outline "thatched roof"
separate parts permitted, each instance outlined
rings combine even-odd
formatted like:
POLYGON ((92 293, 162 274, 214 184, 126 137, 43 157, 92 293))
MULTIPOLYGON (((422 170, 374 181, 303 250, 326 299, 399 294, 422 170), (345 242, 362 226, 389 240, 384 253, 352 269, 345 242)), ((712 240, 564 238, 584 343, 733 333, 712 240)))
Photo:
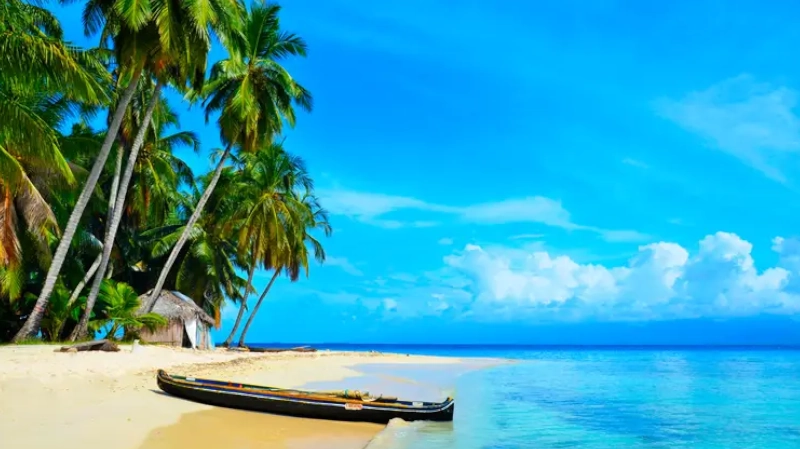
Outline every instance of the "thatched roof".
MULTIPOLYGON (((169 291, 163 290, 160 294, 154 306, 152 311, 168 319, 179 319, 183 321, 187 321, 194 318, 210 325, 214 325, 214 320, 193 301, 181 293, 176 291, 169 291)), ((150 296, 151 290, 139 297, 142 303, 150 296)))

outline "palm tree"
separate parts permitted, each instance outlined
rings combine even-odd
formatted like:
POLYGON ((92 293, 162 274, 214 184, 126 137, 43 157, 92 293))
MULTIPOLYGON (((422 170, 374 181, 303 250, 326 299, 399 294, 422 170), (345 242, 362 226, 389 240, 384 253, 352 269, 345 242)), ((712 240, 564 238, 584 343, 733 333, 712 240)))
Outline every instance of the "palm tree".
POLYGON ((159 327, 166 325, 168 321, 160 315, 154 313, 142 314, 138 313, 141 306, 138 296, 132 287, 122 282, 117 283, 104 279, 99 297, 100 310, 93 326, 97 328, 109 327, 105 338, 114 339, 119 330, 124 329, 126 336, 134 335, 143 328, 153 331, 159 327))
MULTIPOLYGON (((99 294, 104 277, 103 275, 107 270, 117 229, 121 219, 129 184, 138 155, 138 151, 141 147, 158 99, 152 98, 145 113, 144 119, 133 143, 133 147, 130 152, 128 162, 116 193, 115 205, 112 209, 111 218, 107 225, 103 246, 101 260, 91 288, 83 314, 78 324, 69 336, 69 340, 73 341, 86 335, 88 331, 88 324, 95 301, 99 294)), ((153 95, 160 96, 161 84, 157 83, 153 95)))
MULTIPOLYGON (((191 79, 193 87, 199 88, 204 77, 207 54, 211 39, 209 29, 215 29, 224 43, 230 38, 234 41, 239 40, 238 30, 242 4, 236 1, 212 0, 200 4, 182 2, 174 7, 164 7, 163 2, 132 4, 123 0, 90 0, 83 11, 86 34, 94 34, 102 29, 102 42, 112 41, 115 59, 120 66, 120 77, 126 81, 119 84, 125 86, 117 104, 102 147, 65 229, 47 274, 45 282, 33 311, 13 340, 18 341, 33 335, 38 331, 43 312, 64 263, 70 244, 115 140, 126 109, 144 72, 153 73, 158 80, 155 89, 168 79, 177 80, 191 79)), ((79 326, 79 332, 83 332, 87 325, 89 307, 79 326)), ((93 286, 92 294, 95 298, 100 289, 93 286)), ((103 258, 108 259, 106 252, 110 250, 105 244, 103 258)), ((118 194, 126 194, 126 189, 120 188, 118 194)), ((0 51, 4 42, 0 39, 0 51)))
MULTIPOLYGON (((110 259, 111 251, 122 216, 122 211, 139 152, 144 142, 155 107, 161 100, 160 93, 164 85, 171 84, 179 90, 184 90, 189 86, 196 90, 201 89, 204 79, 207 56, 210 50, 211 30, 216 29, 224 37, 239 35, 238 21, 241 11, 237 4, 222 0, 212 0, 202 4, 202 8, 190 3, 182 3, 174 8, 156 7, 151 11, 152 16, 145 19, 135 36, 147 51, 141 54, 141 48, 137 48, 137 55, 144 58, 142 62, 146 71, 154 76, 154 87, 144 117, 131 147, 126 167, 122 177, 111 221, 107 225, 99 273, 105 273, 110 259)), ((92 285, 84 314, 70 337, 72 341, 86 333, 91 308, 99 293, 102 281, 98 275, 92 285)), ((124 52, 118 51, 118 57, 123 56, 124 52)), ((118 32, 125 27, 117 27, 118 32)))
POLYGON ((193 172, 187 163, 176 156, 176 151, 183 148, 190 149, 197 153, 200 149, 200 139, 194 132, 188 131, 169 132, 171 128, 178 128, 180 124, 177 115, 164 100, 157 108, 152 121, 152 128, 139 153, 129 188, 129 197, 126 213, 131 221, 130 225, 143 229, 164 223, 173 209, 184 199, 179 189, 184 187, 195 189, 195 182, 193 172))
MULTIPOLYGON (((37 91, 52 94, 58 92, 63 93, 71 99, 96 104, 104 103, 107 99, 107 78, 99 61, 90 53, 81 51, 63 40, 63 32, 59 23, 53 14, 41 7, 18 0, 4 0, 0 6, 0 52, 3 56, 0 60, 0 82, 5 86, 34 86, 37 91)), ((27 133, 30 129, 23 128, 17 131, 31 139, 53 140, 52 130, 44 128, 37 129, 43 134, 36 135, 27 133)), ((0 101, 0 108, 4 108, 9 106, 0 101)), ((13 125, 4 121, 4 125, 13 125)), ((33 122, 27 126, 36 126, 33 122)))
MULTIPOLYGON (((130 68, 124 72, 123 92, 120 96, 114 113, 101 148, 68 221, 51 262, 41 291, 32 311, 12 341, 17 342, 33 336, 39 331, 41 321, 46 307, 57 281, 79 223, 93 193, 114 142, 125 111, 135 91, 144 68, 142 64, 129 64, 137 60, 118 56, 117 61, 130 68)), ((138 20, 149 15, 149 11, 138 9, 134 12, 139 17, 127 17, 135 19, 132 23, 125 23, 117 18, 113 8, 109 7, 102 12, 109 14, 106 18, 117 24, 118 28, 128 31, 134 31, 138 20)), ((125 48, 129 50, 136 46, 128 45, 118 45, 117 48, 125 48)), ((132 33, 120 33, 117 37, 129 37, 132 33)), ((7 51, 3 47, 4 41, 0 39, 0 51, 7 51)), ((46 53, 38 56, 46 60, 46 53)), ((26 70, 30 70, 29 65, 22 65, 26 70)), ((72 86, 68 85, 64 91, 69 91, 72 86)), ((133 53, 129 53, 124 56, 133 57, 133 53)), ((125 39, 120 39, 120 44, 124 43, 125 39)), ((98 2, 90 2, 91 5, 98 2)))
POLYGON ((106 99, 104 84, 107 80, 102 65, 88 52, 81 51, 64 42, 60 25, 53 15, 43 8, 16 0, 6 0, 0 7, 0 52, 3 56, 0 60, 0 285, 0 293, 14 300, 22 294, 22 270, 23 240, 30 240, 25 254, 36 254, 43 265, 50 262, 49 240, 58 234, 57 223, 42 191, 48 187, 68 185, 76 182, 71 168, 61 151, 63 136, 56 129, 77 111, 77 100, 97 104, 106 99))
POLYGON ((303 206, 294 191, 298 188, 308 190, 313 189, 313 183, 302 160, 287 153, 281 143, 272 143, 254 152, 241 155, 239 162, 242 166, 238 173, 239 180, 233 193, 237 198, 237 207, 231 217, 231 222, 238 226, 238 243, 240 251, 244 251, 249 262, 248 284, 234 325, 223 346, 230 346, 245 312, 248 294, 251 289, 254 270, 259 265, 267 269, 279 266, 290 243, 290 235, 298 224, 290 220, 290 209, 303 206))
POLYGON ((144 309, 150 311, 194 226, 199 219, 203 210, 218 182, 228 157, 235 146, 245 152, 254 150, 263 141, 271 142, 273 135, 282 131, 284 121, 293 127, 295 122, 294 105, 310 111, 312 106, 311 94, 294 80, 280 62, 288 56, 306 56, 306 44, 299 36, 281 31, 278 17, 280 6, 256 0, 251 6, 249 13, 242 19, 245 39, 242 43, 230 38, 225 40, 230 57, 215 64, 211 72, 210 80, 202 92, 205 98, 207 122, 212 113, 220 112, 218 123, 225 149, 203 194, 195 207, 184 232, 173 247, 144 309))
MULTIPOLYGON (((71 146, 89 147, 94 143, 81 134, 62 135, 56 130, 69 120, 78 116, 78 105, 62 95, 30 91, 25 88, 0 83, 0 102, 23 111, 26 117, 52 134, 56 143, 40 147, 31 144, 30 140, 18 140, 14 132, 6 133, 0 127, 0 161, 9 160, 9 164, 0 163, 0 295, 8 296, 12 300, 19 298, 22 293, 22 255, 34 256, 44 266, 50 262, 50 241, 58 235, 58 226, 55 215, 48 201, 62 188, 71 188, 75 183, 75 174, 80 168, 68 162, 62 150, 70 150, 71 146), (22 245, 24 239, 29 245, 22 245)), ((12 118, 8 128, 14 128, 16 124, 12 118)))
MULTIPOLYGON (((236 271, 244 265, 238 255, 236 244, 231 240, 230 211, 237 200, 224 194, 230 190, 218 190, 211 200, 215 213, 202 215, 200 222, 196 223, 189 233, 189 244, 178 258, 177 270, 169 281, 177 289, 191 297, 208 313, 217 316, 225 300, 241 301, 240 293, 246 284, 236 271)), ((183 223, 171 224, 147 231, 141 235, 149 245, 154 259, 161 258, 168 253, 185 229, 185 217, 175 220, 183 223)), ((232 172, 228 170, 223 176, 223 182, 231 179, 232 172)), ((196 200, 198 193, 189 200, 196 200)))
POLYGON ((302 225, 292 228, 290 246, 284 254, 285 258, 279 265, 275 265, 274 273, 258 300, 246 323, 237 345, 244 348, 246 336, 263 301, 279 274, 284 271, 292 282, 298 280, 302 271, 308 276, 308 261, 309 252, 308 245, 312 249, 314 257, 319 263, 323 263, 326 258, 324 248, 318 240, 309 232, 316 229, 322 230, 325 236, 330 236, 332 232, 327 213, 320 205, 317 199, 307 190, 300 202, 301 206, 288 211, 291 216, 290 220, 302 225))

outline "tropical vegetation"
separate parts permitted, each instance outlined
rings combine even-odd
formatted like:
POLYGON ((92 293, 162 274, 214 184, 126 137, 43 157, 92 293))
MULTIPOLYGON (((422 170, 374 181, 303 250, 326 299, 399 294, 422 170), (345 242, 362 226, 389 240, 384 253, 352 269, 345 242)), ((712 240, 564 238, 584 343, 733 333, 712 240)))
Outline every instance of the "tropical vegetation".
POLYGON ((326 255, 318 238, 332 233, 327 214, 315 195, 314 184, 303 160, 285 149, 284 130, 295 126, 297 110, 312 111, 312 96, 284 67, 285 60, 307 56, 304 39, 281 28, 279 5, 258 0, 248 4, 240 0, 129 2, 121 0, 88 0, 82 5, 85 35, 96 37, 96 48, 80 48, 67 41, 55 15, 36 0, 4 0, 0 12, 0 128, 0 341, 19 342, 36 338, 48 341, 77 340, 94 337, 135 338, 142 329, 154 330, 167 322, 151 310, 162 288, 182 292, 219 322, 221 308, 236 303, 240 313, 226 344, 232 344, 254 293, 259 295, 238 342, 242 345, 255 315, 276 279, 283 275, 294 281, 308 274, 310 257, 323 262, 326 255), (209 173, 195 173, 179 155, 187 150, 202 154, 203 145, 196 134, 182 129, 175 102, 166 100, 165 91, 179 92, 183 103, 204 108, 207 126, 216 128, 224 147, 206 151, 215 166, 209 173), (257 270, 272 271, 272 279, 263 291, 256 292, 252 281, 257 270), (212 46, 220 44, 226 55, 208 68, 212 46))

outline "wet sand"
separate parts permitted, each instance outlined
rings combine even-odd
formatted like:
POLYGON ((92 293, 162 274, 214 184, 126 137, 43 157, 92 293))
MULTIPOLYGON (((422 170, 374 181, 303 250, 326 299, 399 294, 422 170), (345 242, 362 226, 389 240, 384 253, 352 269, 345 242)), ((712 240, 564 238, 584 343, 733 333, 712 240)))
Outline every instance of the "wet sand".
POLYGON ((177 423, 153 430, 141 445, 140 449, 172 449, 186 447, 194 449, 259 449, 263 448, 286 449, 352 449, 365 447, 373 437, 383 429, 383 425, 364 423, 353 423, 295 418, 218 408, 183 414, 177 423))

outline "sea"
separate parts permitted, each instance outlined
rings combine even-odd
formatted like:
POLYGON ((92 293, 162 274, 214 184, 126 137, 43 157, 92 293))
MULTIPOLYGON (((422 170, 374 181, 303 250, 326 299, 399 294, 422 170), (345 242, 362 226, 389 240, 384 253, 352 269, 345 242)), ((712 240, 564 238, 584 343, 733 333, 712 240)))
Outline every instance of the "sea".
POLYGON ((360 365, 361 378, 348 380, 354 385, 377 387, 390 385, 398 391, 426 396, 423 400, 452 395, 457 399, 453 423, 392 423, 368 445, 369 449, 505 449, 528 448, 555 449, 800 449, 800 348, 768 347, 582 347, 389 345, 314 345, 323 350, 374 350, 382 352, 503 359, 510 362, 486 365, 468 363, 460 369, 438 365, 396 365, 387 371, 387 366, 360 365))

